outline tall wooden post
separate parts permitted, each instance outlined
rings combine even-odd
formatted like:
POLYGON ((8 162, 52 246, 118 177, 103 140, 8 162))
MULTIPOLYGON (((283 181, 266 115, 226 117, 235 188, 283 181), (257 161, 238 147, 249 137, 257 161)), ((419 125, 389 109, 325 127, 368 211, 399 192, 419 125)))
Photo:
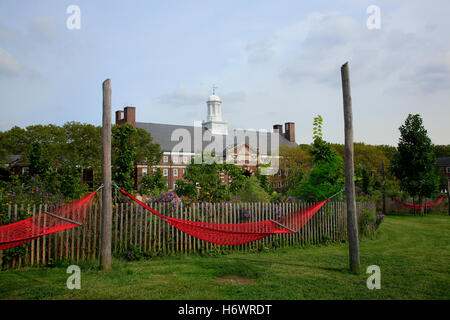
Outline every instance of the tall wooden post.
POLYGON ((103 83, 103 108, 102 131, 102 181, 104 187, 102 193, 101 227, 101 257, 100 261, 101 269, 106 270, 110 270, 111 266, 111 254, 112 210, 111 159, 111 83, 110 79, 106 79, 103 83))
POLYGON ((349 245, 349 252, 350 270, 354 272, 359 272, 360 266, 359 244, 358 237, 358 229, 356 213, 355 187, 354 180, 354 153, 353 134, 352 111, 352 106, 350 84, 348 62, 346 62, 341 68, 342 87, 343 95, 344 122, 345 126, 345 170, 346 192, 347 216, 347 229, 349 245))

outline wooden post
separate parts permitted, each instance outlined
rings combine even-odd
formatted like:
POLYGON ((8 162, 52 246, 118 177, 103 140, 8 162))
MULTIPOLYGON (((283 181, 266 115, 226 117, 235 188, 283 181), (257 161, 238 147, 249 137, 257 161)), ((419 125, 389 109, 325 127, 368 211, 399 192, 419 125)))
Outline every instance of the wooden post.
POLYGON ((354 180, 354 155, 353 134, 352 111, 352 106, 349 74, 348 61, 341 68, 342 87, 343 95, 344 122, 345 126, 345 169, 346 191, 347 215, 347 227, 349 246, 349 250, 350 270, 354 272, 359 272, 360 266, 360 261, 358 235, 358 228, 356 214, 355 187, 354 180))
POLYGON ((102 195, 101 230, 101 254, 100 265, 102 270, 110 270, 111 266, 111 242, 112 238, 111 234, 112 226, 112 210, 111 175, 111 84, 110 79, 106 79, 103 83, 103 108, 102 131, 102 180, 104 188, 102 195))

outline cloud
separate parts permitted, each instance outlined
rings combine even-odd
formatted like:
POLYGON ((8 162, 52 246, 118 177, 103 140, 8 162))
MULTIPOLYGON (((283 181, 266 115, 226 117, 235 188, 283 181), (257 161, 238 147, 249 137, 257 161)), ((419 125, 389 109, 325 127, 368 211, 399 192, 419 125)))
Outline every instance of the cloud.
POLYGON ((434 56, 432 56, 421 61, 411 68, 406 70, 400 74, 400 80, 417 87, 424 93, 429 93, 441 89, 448 89, 450 86, 450 51, 443 53, 439 53, 434 56))
MULTIPOLYGON (((197 105, 196 106, 205 104, 209 94, 205 91, 197 90, 192 90, 188 89, 183 86, 181 86, 172 92, 162 95, 157 98, 157 101, 161 104, 170 106, 174 107, 191 106, 197 105)), ((245 101, 246 96, 244 91, 234 91, 226 93, 220 95, 221 100, 225 103, 235 103, 245 101)))
POLYGON ((51 42, 58 39, 58 34, 57 30, 58 30, 56 22, 55 17, 47 15, 42 15, 33 17, 30 28, 31 33, 36 36, 37 36, 39 40, 42 40, 47 42, 51 42))
POLYGON ((23 76, 29 74, 29 70, 25 66, 12 56, 12 55, 2 48, 0 48, 0 76, 7 77, 18 77, 23 76))
POLYGON ((275 53, 274 47, 275 41, 275 37, 265 37, 260 39, 249 41, 245 49, 246 49, 248 56, 248 63, 259 63, 266 62, 272 59, 275 53))
POLYGON ((207 97, 207 93, 205 92, 190 90, 183 87, 185 86, 179 86, 175 91, 159 96, 157 99, 159 103, 175 107, 187 106, 196 105, 203 103, 207 97))

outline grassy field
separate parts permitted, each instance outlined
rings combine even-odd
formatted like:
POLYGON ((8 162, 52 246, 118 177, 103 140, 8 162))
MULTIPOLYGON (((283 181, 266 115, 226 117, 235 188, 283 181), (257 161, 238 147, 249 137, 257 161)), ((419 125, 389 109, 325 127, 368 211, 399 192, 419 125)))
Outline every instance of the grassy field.
POLYGON ((374 239, 363 240, 360 245, 362 269, 361 274, 353 274, 348 271, 348 248, 346 244, 272 250, 267 252, 247 254, 233 254, 215 257, 179 256, 132 262, 114 260, 112 272, 99 272, 94 265, 80 265, 82 271, 81 290, 68 290, 65 285, 68 275, 63 267, 37 269, 33 268, 0 272, 0 299, 450 299, 450 245, 450 217, 443 215, 430 215, 425 217, 388 216, 374 239), (378 265, 381 269, 381 290, 367 290, 366 281, 368 276, 365 272, 368 265, 378 265))

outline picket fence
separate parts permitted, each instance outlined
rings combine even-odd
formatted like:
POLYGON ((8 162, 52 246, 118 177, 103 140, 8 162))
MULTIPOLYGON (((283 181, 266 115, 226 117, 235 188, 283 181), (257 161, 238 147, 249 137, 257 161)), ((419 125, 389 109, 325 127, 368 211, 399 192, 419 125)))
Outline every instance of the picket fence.
MULTIPOLYGON (((250 252, 267 248, 318 244, 326 242, 340 242, 346 239, 346 210, 344 201, 328 201, 299 232, 288 234, 274 234, 254 242, 232 246, 215 245, 188 235, 177 229, 133 202, 117 203, 113 205, 112 249, 114 256, 126 257, 136 253, 144 253, 150 256, 160 256, 172 254, 208 254, 226 251, 250 252)), ((3 260, 3 268, 15 268, 24 266, 51 265, 58 261, 80 262, 98 260, 100 252, 100 225, 101 209, 99 203, 93 203, 82 226, 47 235, 29 242, 16 253, 8 253, 8 261, 3 260)), ((174 205, 163 203, 152 203, 152 207, 162 214, 178 218, 197 221, 221 223, 240 223, 275 219, 280 216, 312 205, 305 202, 289 202, 287 203, 195 203, 188 205, 174 205), (243 214, 251 213, 250 218, 243 214)), ((47 205, 10 205, 8 211, 9 220, 16 221, 24 211, 30 216, 47 210, 47 205)), ((376 211, 375 202, 357 202, 358 217, 365 210, 376 211)), ((3 259, 7 258, 5 253, 3 259)))

